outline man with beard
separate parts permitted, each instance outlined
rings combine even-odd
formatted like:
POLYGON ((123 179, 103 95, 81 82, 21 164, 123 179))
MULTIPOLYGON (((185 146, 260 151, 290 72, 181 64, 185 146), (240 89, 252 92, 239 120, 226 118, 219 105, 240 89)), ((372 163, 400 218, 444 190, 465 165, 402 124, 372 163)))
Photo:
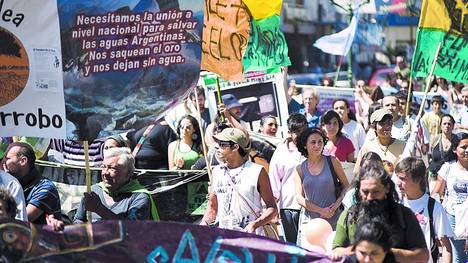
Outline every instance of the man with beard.
POLYGON ((58 192, 52 181, 41 176, 35 165, 35 161, 36 159, 33 148, 28 144, 23 142, 14 142, 9 145, 2 163, 3 170, 16 178, 22 186, 26 203, 26 209, 28 220, 34 224, 46 224, 48 215, 52 215, 57 219, 61 219, 61 206, 58 192))
POLYGON ((363 220, 371 218, 385 223, 391 226, 393 245, 391 251, 394 255, 397 262, 427 262, 429 258, 429 254, 424 237, 418 222, 413 212, 409 209, 398 203, 398 195, 395 189, 395 185, 385 171, 383 166, 378 164, 371 164, 360 171, 358 180, 356 184, 356 191, 355 196, 357 203, 348 210, 343 211, 338 221, 335 238, 333 242, 333 253, 331 256, 333 259, 352 254, 352 246, 356 229, 356 225, 363 220))

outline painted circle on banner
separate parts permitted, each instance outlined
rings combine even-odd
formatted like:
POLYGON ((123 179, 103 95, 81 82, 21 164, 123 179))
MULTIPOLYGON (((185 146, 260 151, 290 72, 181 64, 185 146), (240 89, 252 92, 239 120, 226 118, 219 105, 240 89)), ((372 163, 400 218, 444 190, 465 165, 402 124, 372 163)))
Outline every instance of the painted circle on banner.
POLYGON ((0 27, 0 106, 3 106, 13 101, 21 94, 27 83, 30 69, 28 57, 25 48, 19 39, 9 31, 4 28, 0 27))

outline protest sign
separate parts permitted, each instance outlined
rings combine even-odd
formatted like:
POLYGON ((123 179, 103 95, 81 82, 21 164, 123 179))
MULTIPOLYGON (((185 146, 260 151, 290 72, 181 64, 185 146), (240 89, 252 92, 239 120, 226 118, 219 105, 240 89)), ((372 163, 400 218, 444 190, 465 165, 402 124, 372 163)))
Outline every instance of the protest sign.
POLYGON ((464 83, 468 83, 468 25, 463 19, 463 13, 466 8, 462 4, 458 5, 456 1, 430 0, 424 0, 422 5, 418 32, 416 49, 414 54, 412 68, 413 76, 420 77, 426 77, 429 73, 435 54, 438 44, 443 43, 438 56, 434 74, 449 80, 464 83))
POLYGON ((251 21, 250 31, 250 35, 247 48, 243 59, 244 71, 264 70, 271 68, 292 65, 288 56, 288 48, 286 40, 280 28, 280 18, 277 14, 264 19, 251 21))
POLYGON ((208 71, 215 73, 227 80, 243 80, 243 75, 242 58, 248 43, 250 19, 245 6, 241 0, 205 0, 206 5, 205 9, 203 31, 202 51, 201 68, 208 71))
POLYGON ((202 0, 173 0, 153 2, 137 1, 104 1, 58 0, 62 46, 64 89, 68 121, 67 136, 71 139, 88 140, 143 127, 163 115, 168 108, 179 102, 190 88, 195 86, 199 76, 201 51, 202 0))
POLYGON ((296 86, 305 90, 309 88, 313 88, 316 89, 319 95, 320 101, 317 107, 319 111, 323 113, 329 110, 333 110, 333 101, 337 99, 344 99, 348 101, 351 110, 355 113, 355 109, 354 100, 355 102, 354 93, 354 89, 348 88, 338 88, 321 86, 301 85, 296 85, 296 86))
POLYGON ((61 49, 56 0, 32 1, 23 0, 13 1, 0 0, 0 136, 10 136, 19 135, 28 136, 66 138, 66 123, 63 91, 61 49))
POLYGON ((251 14, 255 20, 263 19, 274 15, 280 15, 282 6, 282 0, 243 0, 243 1, 248 8, 251 14))
POLYGON ((9 262, 29 261, 66 262, 219 262, 319 262, 323 263, 332 262, 327 256, 306 250, 289 243, 273 240, 252 234, 202 226, 165 222, 139 221, 104 221, 96 223, 67 226, 63 232, 54 232, 48 226, 30 225, 25 222, 4 220, 0 221, 0 228, 3 244, 1 254, 9 262), (13 235, 16 239, 7 239, 13 235))

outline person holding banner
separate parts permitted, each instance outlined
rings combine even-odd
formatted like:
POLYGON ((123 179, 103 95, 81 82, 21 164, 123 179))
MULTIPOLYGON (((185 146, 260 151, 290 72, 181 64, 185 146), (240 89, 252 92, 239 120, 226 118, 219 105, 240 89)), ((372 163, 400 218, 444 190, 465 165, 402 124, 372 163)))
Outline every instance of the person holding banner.
POLYGON ((216 154, 223 163, 213 168, 212 174, 213 176, 209 196, 208 206, 200 224, 203 225, 208 225, 218 219, 220 228, 242 231, 261 235, 265 234, 264 226, 272 221, 277 215, 276 203, 273 196, 269 178, 267 173, 263 167, 248 160, 248 155, 250 148, 250 141, 242 130, 235 128, 226 128, 219 133, 213 136, 215 141, 216 154), (262 211, 262 201, 266 204, 266 209, 262 211))
POLYGON ((92 216, 93 222, 104 220, 159 220, 159 216, 153 199, 150 192, 141 185, 134 177, 134 158, 128 148, 111 148, 108 151, 101 166, 102 170, 101 175, 102 182, 91 186, 91 193, 85 193, 81 201, 72 223, 80 223, 87 222, 87 211, 92 212, 92 216))

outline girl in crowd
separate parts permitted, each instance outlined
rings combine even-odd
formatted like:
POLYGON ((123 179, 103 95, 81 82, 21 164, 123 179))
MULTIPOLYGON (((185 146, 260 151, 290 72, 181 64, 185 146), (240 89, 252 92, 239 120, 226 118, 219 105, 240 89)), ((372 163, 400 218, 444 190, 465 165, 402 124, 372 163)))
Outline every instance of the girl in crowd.
POLYGON ((260 130, 259 130, 262 135, 266 135, 268 136, 275 137, 277 132, 278 126, 277 121, 275 116, 271 115, 267 115, 267 116, 262 117, 260 121, 260 130))
POLYGON ((396 262, 391 250, 392 244, 390 230, 388 226, 382 222, 375 221, 369 220, 371 221, 365 221, 359 224, 356 231, 355 238, 352 249, 354 254, 349 257, 350 262, 355 263, 391 263, 396 262))
POLYGON ((354 162, 354 153, 355 149, 353 145, 352 141, 345 137, 342 133, 343 123, 339 115, 334 110, 330 110, 323 115, 321 119, 321 128, 325 133, 327 137, 327 142, 324 148, 324 154, 336 157, 339 160, 343 162, 354 162))
POLYGON ((449 90, 449 86, 447 80, 438 76, 436 76, 436 77, 432 84, 431 92, 436 93, 440 95, 442 95, 447 98, 450 94, 449 90))
MULTIPOLYGON (((454 206, 462 203, 468 199, 468 133, 459 133, 454 135, 451 144, 451 148, 454 153, 442 166, 438 172, 438 181, 432 193, 438 193, 441 197, 445 193, 443 204, 448 214, 452 229, 455 229, 456 222, 454 206)), ((452 246, 452 263, 462 263, 467 262, 468 258, 467 252, 465 248, 466 239, 460 239, 452 238, 450 239, 452 246)))
POLYGON ((338 113, 343 123, 343 130, 348 136, 348 137, 352 142, 355 149, 354 157, 357 157, 360 149, 363 145, 366 137, 366 133, 364 129, 361 124, 357 122, 355 114, 351 111, 349 103, 346 99, 336 99, 333 103, 333 110, 338 113))
POLYGON ((437 173, 444 163, 452 154, 451 144, 451 140, 453 136, 453 130, 455 122, 454 118, 450 114, 445 114, 441 116, 440 126, 442 132, 434 137, 433 138, 430 143, 430 152, 431 160, 429 165, 429 169, 430 175, 436 177, 437 173))
POLYGON ((192 165, 198 160, 201 154, 201 138, 199 125, 196 119, 190 115, 186 115, 179 120, 177 132, 178 132, 179 139, 175 141, 170 143, 168 147, 168 156, 169 168, 170 170, 181 169, 191 169, 192 165))
POLYGON ((317 128, 307 128, 298 138, 297 146, 302 155, 307 158, 297 167, 293 175, 295 183, 297 201, 303 209, 301 212, 298 239, 297 243, 301 246, 301 229, 311 219, 321 217, 328 221, 334 230, 341 210, 340 205, 346 189, 349 185, 343 169, 340 162, 335 158, 323 155, 322 151, 326 142, 326 138, 323 132, 317 128))

